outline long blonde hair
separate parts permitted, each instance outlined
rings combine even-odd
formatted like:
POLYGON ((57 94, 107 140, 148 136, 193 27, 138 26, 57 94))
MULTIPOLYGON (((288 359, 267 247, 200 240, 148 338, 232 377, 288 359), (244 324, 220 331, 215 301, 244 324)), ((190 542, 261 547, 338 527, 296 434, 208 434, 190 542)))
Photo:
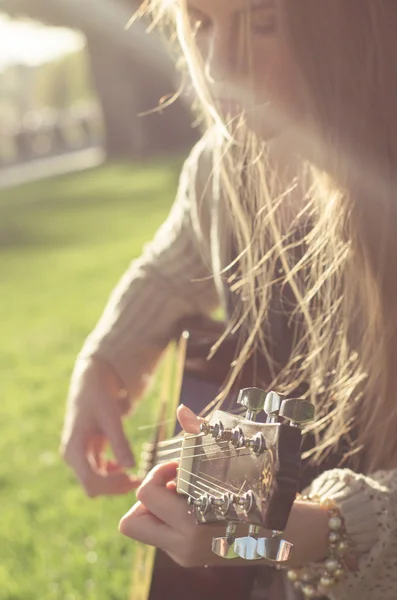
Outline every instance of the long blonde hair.
MULTIPOLYGON (((200 57, 184 9, 168 12, 162 0, 147 0, 143 8, 158 22, 167 16, 167 27, 173 28, 194 88, 205 128, 217 126, 220 133, 214 152, 214 192, 220 189, 233 214, 238 255, 234 265, 242 276, 229 282, 233 293, 238 294, 240 310, 230 327, 247 331, 232 377, 236 376, 254 347, 260 349, 272 365, 271 344, 264 333, 273 281, 281 279, 276 270, 281 263, 284 279, 292 290, 296 306, 292 317, 299 325, 299 333, 288 365, 279 372, 274 364, 272 385, 287 393, 300 382, 308 383, 307 396, 317 407, 316 447, 312 457, 317 462, 354 426, 359 434, 355 449, 365 448, 366 471, 389 467, 397 462, 397 414, 395 396, 397 392, 397 115, 397 7, 389 0, 281 0, 288 39, 310 93, 311 137, 315 142, 318 160, 303 160, 299 173, 280 190, 277 174, 269 173, 266 144, 246 128, 242 117, 238 125, 240 141, 244 131, 244 143, 237 143, 217 114, 206 86, 200 57), (304 204, 286 229, 283 214, 284 201, 298 185, 304 192, 304 204), (303 220, 311 224, 302 241, 301 255, 297 263, 291 232, 303 220)), ((227 278, 228 268, 221 275, 227 278)))

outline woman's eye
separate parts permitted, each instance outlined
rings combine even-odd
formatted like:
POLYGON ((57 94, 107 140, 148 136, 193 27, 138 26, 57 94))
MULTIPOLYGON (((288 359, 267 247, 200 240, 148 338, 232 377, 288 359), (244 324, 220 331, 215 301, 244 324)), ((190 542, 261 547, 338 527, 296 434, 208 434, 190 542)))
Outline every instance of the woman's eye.
POLYGON ((189 9, 188 12, 189 19, 192 30, 194 33, 201 32, 209 28, 211 24, 210 20, 206 17, 200 11, 193 9, 189 9))
POLYGON ((267 14, 263 16, 259 14, 255 13, 251 17, 251 30, 256 33, 260 35, 271 35, 275 33, 277 29, 277 19, 275 15, 271 15, 267 14))

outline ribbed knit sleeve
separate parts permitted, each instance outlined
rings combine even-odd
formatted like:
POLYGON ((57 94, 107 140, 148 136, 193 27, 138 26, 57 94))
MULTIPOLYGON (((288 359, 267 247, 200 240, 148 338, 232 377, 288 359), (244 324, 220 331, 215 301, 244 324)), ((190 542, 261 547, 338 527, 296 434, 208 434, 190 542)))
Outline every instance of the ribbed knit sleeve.
POLYGON ((170 339, 174 326, 182 318, 198 314, 208 314, 217 307, 219 301, 210 268, 210 207, 206 198, 210 173, 208 165, 209 156, 206 150, 207 141, 204 137, 195 147, 183 167, 176 200, 167 219, 158 231, 152 242, 145 247, 142 256, 133 262, 114 290, 99 322, 85 343, 80 356, 99 356, 114 368, 131 394, 145 386, 144 381, 153 369, 160 355, 170 339))
POLYGON ((350 600, 354 599, 367 600, 395 600, 397 596, 397 470, 379 471, 368 476, 357 474, 347 469, 335 469, 324 473, 314 481, 310 488, 310 492, 323 498, 333 499, 339 507, 344 518, 348 536, 354 545, 354 551, 359 555, 359 568, 355 571, 348 571, 338 584, 324 594, 332 600, 350 600))

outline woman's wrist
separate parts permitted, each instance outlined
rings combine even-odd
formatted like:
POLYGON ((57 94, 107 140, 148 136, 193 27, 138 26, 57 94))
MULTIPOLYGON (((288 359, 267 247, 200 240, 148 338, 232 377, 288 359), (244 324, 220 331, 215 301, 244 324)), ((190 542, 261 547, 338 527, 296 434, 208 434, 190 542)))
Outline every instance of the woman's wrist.
POLYGON ((352 552, 352 544, 347 535, 344 519, 338 506, 333 500, 310 495, 301 499, 307 506, 302 508, 305 514, 304 523, 308 516, 312 515, 311 529, 314 533, 306 538, 301 538, 298 549, 298 554, 295 558, 295 564, 288 565, 295 568, 288 570, 288 578, 293 582, 295 587, 302 592, 305 598, 319 598, 327 595, 327 591, 338 583, 345 575, 347 570, 354 568, 355 556, 352 552), (327 540, 325 553, 323 550, 321 542, 323 538, 322 526, 324 521, 321 517, 322 512, 326 521, 326 536, 327 540), (311 551, 307 552, 308 542, 311 547, 311 551), (317 532, 317 527, 321 528, 317 532))
POLYGON ((303 500, 296 500, 292 508, 285 532, 286 539, 294 544, 294 550, 291 562, 291 566, 303 566, 312 562, 317 562, 325 559, 327 555, 328 545, 328 518, 327 513, 320 504, 303 500))

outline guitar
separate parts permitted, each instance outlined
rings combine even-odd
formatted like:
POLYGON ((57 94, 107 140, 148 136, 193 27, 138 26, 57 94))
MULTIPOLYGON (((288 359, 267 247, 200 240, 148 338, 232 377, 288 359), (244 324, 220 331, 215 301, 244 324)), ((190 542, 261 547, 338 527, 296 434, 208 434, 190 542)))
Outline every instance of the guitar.
MULTIPOLYGON (((298 490, 300 476, 301 426, 314 418, 313 406, 308 402, 296 399, 287 399, 274 392, 268 393, 259 388, 250 386, 255 379, 254 365, 248 363, 241 375, 238 386, 230 394, 226 403, 230 411, 216 410, 209 421, 203 424, 200 435, 182 435, 178 423, 166 417, 175 415, 177 403, 183 403, 197 413, 204 409, 218 394, 234 356, 234 345, 232 341, 224 346, 222 354, 207 362, 208 351, 219 334, 221 325, 206 321, 192 324, 182 333, 178 347, 168 354, 169 367, 166 389, 173 383, 172 401, 164 392, 160 404, 159 426, 153 440, 144 446, 140 467, 141 476, 154 466, 170 460, 178 460, 177 491, 185 496, 198 524, 225 523, 225 536, 213 539, 212 550, 226 561, 238 557, 246 559, 252 566, 234 569, 219 567, 185 569, 175 564, 164 552, 140 544, 134 560, 130 600, 217 600, 224 596, 231 600, 246 600, 253 597, 257 570, 255 561, 265 558, 273 565, 286 563, 292 551, 292 545, 281 537, 298 490), (247 410, 245 416, 235 413, 241 406, 247 410), (265 423, 257 418, 261 412, 267 416, 265 423), (261 536, 261 529, 267 529, 267 536, 261 536)), ((268 568, 268 580, 274 571, 268 568)))

